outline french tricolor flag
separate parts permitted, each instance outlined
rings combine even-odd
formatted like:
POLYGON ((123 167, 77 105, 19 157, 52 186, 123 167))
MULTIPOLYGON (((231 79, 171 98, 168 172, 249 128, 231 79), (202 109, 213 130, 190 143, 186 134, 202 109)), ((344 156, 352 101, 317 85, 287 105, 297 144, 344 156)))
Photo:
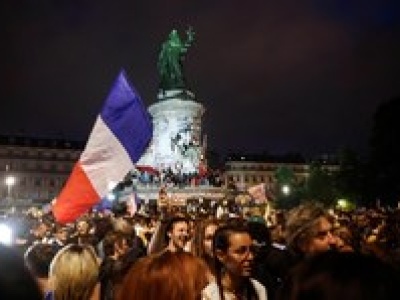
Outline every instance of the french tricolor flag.
POLYGON ((152 137, 153 130, 151 117, 133 86, 128 81, 125 72, 121 71, 115 82, 95 123, 84 150, 81 155, 64 187, 54 202, 52 210, 57 222, 62 223, 72 222, 99 202, 109 191, 110 183, 115 183, 121 181, 143 154, 152 137))

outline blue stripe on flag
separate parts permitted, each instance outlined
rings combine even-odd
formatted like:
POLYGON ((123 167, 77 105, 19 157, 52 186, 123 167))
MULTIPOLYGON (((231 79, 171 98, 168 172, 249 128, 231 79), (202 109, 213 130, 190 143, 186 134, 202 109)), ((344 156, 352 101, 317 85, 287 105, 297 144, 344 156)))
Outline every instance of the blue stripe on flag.
POLYGON ((146 148, 152 136, 153 130, 151 117, 134 87, 129 82, 123 69, 117 78, 101 112, 101 116, 104 122, 109 128, 120 142, 127 152, 134 163, 138 161, 146 148))

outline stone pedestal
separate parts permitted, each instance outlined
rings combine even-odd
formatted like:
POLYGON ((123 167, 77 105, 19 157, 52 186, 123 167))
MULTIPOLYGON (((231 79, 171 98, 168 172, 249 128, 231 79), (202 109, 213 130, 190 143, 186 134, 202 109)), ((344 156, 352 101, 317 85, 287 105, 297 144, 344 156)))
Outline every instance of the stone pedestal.
POLYGON ((138 165, 148 165, 160 170, 171 168, 174 172, 191 173, 197 172, 200 160, 203 153, 201 133, 202 129, 202 117, 205 110, 202 104, 196 102, 195 95, 191 92, 187 90, 172 90, 160 92, 158 96, 159 101, 149 107, 149 111, 153 118, 153 123, 154 129, 152 142, 144 156, 139 160, 138 165))

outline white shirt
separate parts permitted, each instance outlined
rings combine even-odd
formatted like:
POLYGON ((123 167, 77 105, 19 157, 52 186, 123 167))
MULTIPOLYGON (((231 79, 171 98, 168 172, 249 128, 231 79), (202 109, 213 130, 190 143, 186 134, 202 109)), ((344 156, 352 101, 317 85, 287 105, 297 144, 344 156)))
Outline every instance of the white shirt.
MULTIPOLYGON (((202 292, 202 300, 220 300, 219 288, 216 282, 212 282, 205 287, 202 292)), ((256 280, 251 278, 250 280, 254 287, 257 295, 258 300, 267 300, 267 294, 266 289, 261 283, 256 280)), ((232 293, 228 291, 224 290, 224 300, 237 300, 236 296, 232 293)))

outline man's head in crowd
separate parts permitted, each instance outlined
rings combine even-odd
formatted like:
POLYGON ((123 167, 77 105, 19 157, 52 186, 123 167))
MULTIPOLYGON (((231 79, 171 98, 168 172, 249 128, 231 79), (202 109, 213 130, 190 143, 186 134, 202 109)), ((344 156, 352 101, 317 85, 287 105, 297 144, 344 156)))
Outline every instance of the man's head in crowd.
POLYGON ((55 228, 54 236, 59 243, 63 245, 67 244, 69 232, 67 227, 59 225, 58 224, 55 228))
POLYGON ((330 250, 336 247, 336 239, 332 232, 332 223, 329 215, 321 205, 309 202, 298 206, 289 211, 286 222, 286 241, 289 248, 304 255, 309 255, 330 250))
POLYGON ((33 230, 33 234, 36 238, 41 239, 45 237, 48 233, 50 231, 51 225, 44 221, 39 221, 39 223, 37 223, 33 230))
POLYGON ((166 232, 168 243, 167 249, 172 252, 180 251, 184 250, 189 238, 189 225, 187 219, 180 216, 171 218, 166 227, 166 232))
POLYGON ((89 233, 89 229, 90 229, 89 223, 85 220, 79 220, 76 226, 77 232, 81 235, 85 235, 89 233))
POLYGON ((26 265, 38 282, 41 289, 42 289, 43 293, 47 291, 47 282, 49 270, 50 265, 52 260, 56 254, 58 248, 53 245, 40 243, 38 243, 29 247, 25 253, 24 258, 26 265))
POLYGON ((108 257, 118 260, 117 259, 123 256, 129 251, 130 245, 129 237, 127 234, 120 232, 114 231, 110 231, 112 232, 107 233, 103 241, 103 247, 105 256, 108 257))

